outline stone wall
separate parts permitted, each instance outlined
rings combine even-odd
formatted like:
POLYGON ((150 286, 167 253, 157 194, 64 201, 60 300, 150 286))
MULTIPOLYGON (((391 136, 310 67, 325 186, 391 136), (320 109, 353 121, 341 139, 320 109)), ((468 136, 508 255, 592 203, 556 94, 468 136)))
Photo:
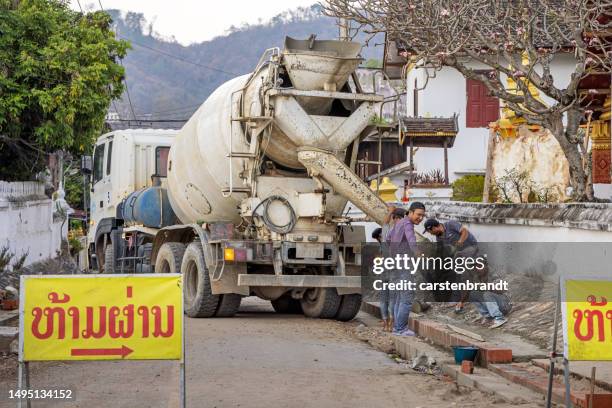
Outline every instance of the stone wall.
POLYGON ((452 219, 460 221, 476 234, 479 240, 483 242, 612 242, 612 204, 606 203, 571 203, 549 204, 495 204, 433 201, 426 203, 428 216, 446 220, 452 219))
POLYGON ((68 222, 54 210, 54 201, 45 196, 43 184, 34 182, 15 182, 11 183, 0 181, 0 247, 8 245, 11 252, 18 256, 28 253, 25 265, 50 258, 55 257, 61 249, 62 240, 67 238, 68 222))

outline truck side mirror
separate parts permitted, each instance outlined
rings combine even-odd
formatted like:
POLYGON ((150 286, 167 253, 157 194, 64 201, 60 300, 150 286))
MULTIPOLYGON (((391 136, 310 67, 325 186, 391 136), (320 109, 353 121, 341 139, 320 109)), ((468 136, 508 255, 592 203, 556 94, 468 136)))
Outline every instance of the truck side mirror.
POLYGON ((83 155, 85 156, 81 156, 81 172, 84 174, 91 174, 93 169, 92 164, 92 156, 87 156, 83 155))

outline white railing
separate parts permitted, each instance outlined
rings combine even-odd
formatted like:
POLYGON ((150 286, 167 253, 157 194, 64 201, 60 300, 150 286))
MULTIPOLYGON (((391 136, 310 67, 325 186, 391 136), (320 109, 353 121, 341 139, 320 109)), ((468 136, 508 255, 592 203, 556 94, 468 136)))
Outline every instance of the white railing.
POLYGON ((0 181, 0 198, 15 198, 31 196, 40 196, 44 195, 44 184, 39 182, 10 182, 0 181))

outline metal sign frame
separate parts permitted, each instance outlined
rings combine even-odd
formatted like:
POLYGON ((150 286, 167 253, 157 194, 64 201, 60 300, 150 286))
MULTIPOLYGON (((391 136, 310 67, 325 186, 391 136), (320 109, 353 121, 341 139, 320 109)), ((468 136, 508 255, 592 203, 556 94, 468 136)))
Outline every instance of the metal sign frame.
MULTIPOLYGON (((161 274, 150 273, 146 274, 91 274, 69 275, 20 275, 19 302, 19 329, 18 376, 17 387, 19 391, 23 390, 24 384, 27 391, 30 387, 30 372, 29 361, 24 360, 24 348, 25 302, 25 293, 26 281, 30 278, 42 279, 51 278, 73 279, 86 278, 145 278, 154 277, 159 278, 161 274)), ((186 381, 185 372, 186 368, 185 357, 185 325, 184 302, 184 285, 182 281, 182 274, 177 273, 173 274, 163 274, 163 277, 175 277, 181 279, 181 304, 180 308, 181 324, 181 350, 179 362, 179 407, 186 408, 186 381)), ((22 408, 24 399, 20 397, 17 402, 17 407, 22 408)), ((31 402, 30 398, 25 398, 26 407, 31 408, 31 402)), ((150 359, 150 361, 173 361, 169 359, 160 360, 150 359)), ((107 360, 110 361, 116 361, 120 359, 107 360)))
MULTIPOLYGON (((546 401, 546 408, 552 407, 552 392, 554 372, 556 363, 560 363, 563 365, 565 389, 565 406, 571 408, 570 381, 569 338, 568 315, 567 317, 566 281, 572 280, 589 281, 612 281, 609 277, 601 276, 590 275, 586 276, 560 276, 557 286, 557 294, 555 303, 554 322, 552 342, 552 348, 549 359, 549 374, 546 401), (558 320, 559 312, 561 312, 562 320, 563 350, 563 354, 557 354, 556 349, 558 333, 558 320)), ((579 360, 582 361, 590 361, 588 360, 579 360)), ((591 376, 594 377, 594 372, 591 376)), ((593 403, 591 398, 590 403, 593 403)))
MULTIPOLYGON (((567 309, 564 304, 568 303, 566 296, 566 281, 605 281, 612 282, 609 276, 602 276, 588 275, 586 276, 561 276, 559 284, 560 288, 559 300, 561 308, 563 341, 563 354, 564 358, 569 360, 569 333, 567 309)), ((582 361, 594 361, 592 360, 579 360, 582 361)))

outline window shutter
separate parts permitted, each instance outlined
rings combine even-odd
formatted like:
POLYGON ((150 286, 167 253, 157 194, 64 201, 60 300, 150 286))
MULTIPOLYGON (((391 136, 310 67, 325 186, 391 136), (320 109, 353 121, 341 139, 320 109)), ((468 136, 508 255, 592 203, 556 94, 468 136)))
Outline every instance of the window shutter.
POLYGON ((499 100, 495 97, 488 95, 488 91, 485 85, 481 82, 476 80, 468 79, 466 82, 467 95, 466 108, 466 127, 471 128, 488 127, 489 122, 496 121, 499 117, 499 100))

